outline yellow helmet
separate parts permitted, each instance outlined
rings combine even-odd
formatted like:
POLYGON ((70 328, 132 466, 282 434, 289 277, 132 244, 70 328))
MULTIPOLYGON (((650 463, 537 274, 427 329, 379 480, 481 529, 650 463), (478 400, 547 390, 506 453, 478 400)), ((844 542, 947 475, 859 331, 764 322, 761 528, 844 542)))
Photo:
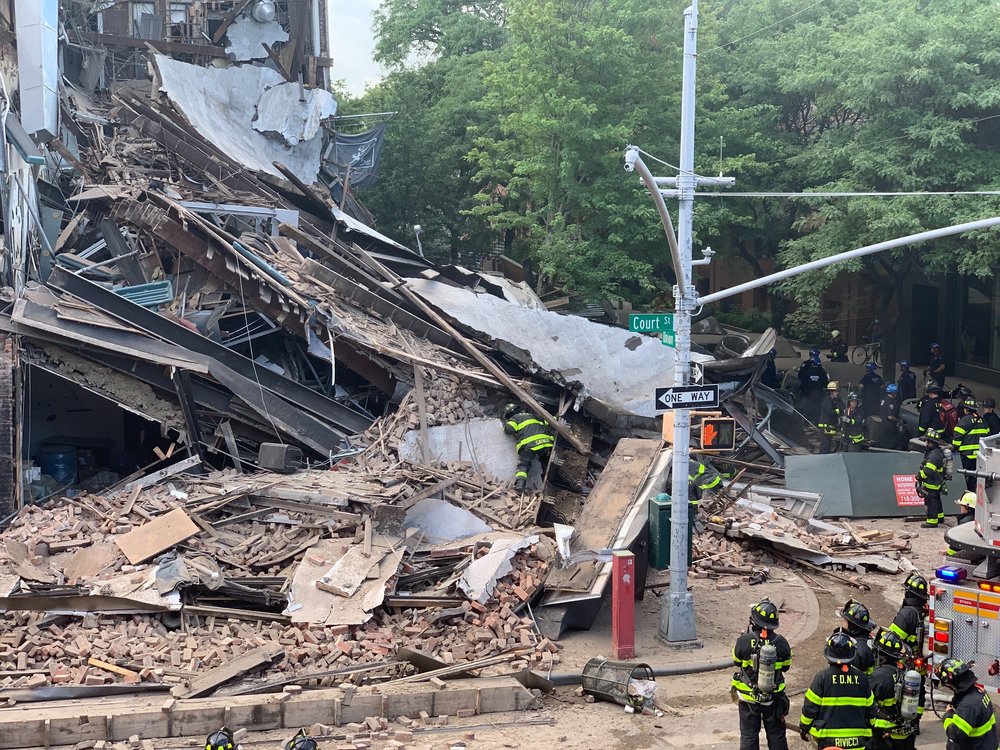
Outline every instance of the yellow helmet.
POLYGON ((826 390, 830 391, 839 390, 839 386, 837 381, 830 381, 826 387, 826 390))
POLYGON ((977 503, 977 496, 975 492, 971 491, 967 491, 957 500, 957 504, 971 508, 975 508, 977 503))

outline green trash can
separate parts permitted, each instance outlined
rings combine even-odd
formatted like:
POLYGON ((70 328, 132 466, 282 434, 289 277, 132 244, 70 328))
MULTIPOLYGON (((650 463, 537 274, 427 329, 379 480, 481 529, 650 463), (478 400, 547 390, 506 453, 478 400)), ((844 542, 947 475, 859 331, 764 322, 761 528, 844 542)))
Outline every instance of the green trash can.
MULTIPOLYGON (((650 498, 648 511, 649 523, 649 533, 648 558, 650 567, 659 570, 668 569, 670 564, 672 500, 670 494, 661 493, 650 498)), ((688 540, 687 549, 689 566, 692 558, 693 537, 698 505, 697 501, 693 500, 689 502, 688 527, 688 540)))

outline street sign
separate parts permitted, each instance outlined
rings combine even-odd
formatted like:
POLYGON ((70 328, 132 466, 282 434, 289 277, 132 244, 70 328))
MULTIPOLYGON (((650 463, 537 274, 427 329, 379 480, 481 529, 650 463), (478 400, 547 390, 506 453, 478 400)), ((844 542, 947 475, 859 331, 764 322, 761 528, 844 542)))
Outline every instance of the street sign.
POLYGON ((679 386, 655 389, 655 409, 660 410, 669 410, 699 407, 719 407, 719 390, 718 385, 710 384, 701 386, 679 386))
POLYGON ((634 313, 629 315, 629 332, 671 334, 671 339, 673 338, 674 328, 674 315, 671 313, 660 313, 642 314, 634 313))
POLYGON ((676 338, 675 333, 671 331, 670 333, 665 332, 660 334, 661 341, 663 344, 676 349, 676 338))

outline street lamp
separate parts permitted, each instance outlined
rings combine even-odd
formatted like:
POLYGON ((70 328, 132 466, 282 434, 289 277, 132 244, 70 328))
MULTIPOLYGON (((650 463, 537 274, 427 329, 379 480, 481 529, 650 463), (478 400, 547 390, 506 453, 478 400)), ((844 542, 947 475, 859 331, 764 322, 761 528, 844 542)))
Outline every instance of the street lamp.
POLYGON ((422 232, 422 228, 420 224, 414 224, 413 227, 418 247, 418 250, 420 257, 424 257, 420 236, 422 232))

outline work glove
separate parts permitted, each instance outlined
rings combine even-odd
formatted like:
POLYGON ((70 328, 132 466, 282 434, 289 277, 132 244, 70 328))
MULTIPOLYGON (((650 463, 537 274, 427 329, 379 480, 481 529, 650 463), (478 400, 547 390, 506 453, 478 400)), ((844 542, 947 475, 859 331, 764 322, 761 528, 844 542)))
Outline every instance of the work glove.
POLYGON ((799 732, 800 736, 803 741, 809 742, 811 738, 808 727, 804 725, 800 725, 799 732))

